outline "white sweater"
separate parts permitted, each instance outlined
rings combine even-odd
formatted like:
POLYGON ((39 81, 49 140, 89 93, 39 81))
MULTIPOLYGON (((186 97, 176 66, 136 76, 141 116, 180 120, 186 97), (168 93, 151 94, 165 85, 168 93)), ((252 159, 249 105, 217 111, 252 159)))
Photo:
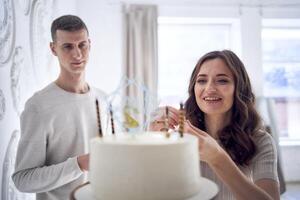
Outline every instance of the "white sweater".
POLYGON ((55 83, 52 83, 45 88, 37 93, 27 101, 25 108, 21 116, 21 136, 18 148, 15 169, 12 178, 17 188, 23 192, 36 193, 37 200, 44 200, 69 199, 70 192, 77 186, 83 182, 85 178, 84 174, 80 169, 77 162, 77 156, 88 153, 89 147, 89 139, 98 135, 98 131, 95 98, 97 97, 100 103, 101 116, 102 120, 102 127, 104 131, 105 118, 105 96, 101 91, 91 88, 88 93, 82 94, 70 93, 58 87, 55 83))

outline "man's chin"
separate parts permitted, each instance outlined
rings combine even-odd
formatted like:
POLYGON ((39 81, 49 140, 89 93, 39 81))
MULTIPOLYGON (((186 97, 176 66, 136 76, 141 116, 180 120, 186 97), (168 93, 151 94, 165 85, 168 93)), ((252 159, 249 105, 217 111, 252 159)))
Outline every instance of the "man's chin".
POLYGON ((73 74, 80 74, 84 72, 85 70, 85 68, 83 67, 81 68, 72 68, 71 71, 73 74))

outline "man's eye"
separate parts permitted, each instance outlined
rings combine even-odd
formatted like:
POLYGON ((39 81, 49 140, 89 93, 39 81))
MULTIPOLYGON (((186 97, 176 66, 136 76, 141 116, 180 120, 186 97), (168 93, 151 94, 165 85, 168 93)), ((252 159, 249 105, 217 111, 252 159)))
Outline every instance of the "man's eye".
POLYGON ((85 43, 82 44, 81 45, 80 43, 79 48, 83 49, 87 48, 87 44, 85 43))
POLYGON ((64 46, 63 47, 63 48, 68 50, 72 49, 72 46, 68 45, 64 46))

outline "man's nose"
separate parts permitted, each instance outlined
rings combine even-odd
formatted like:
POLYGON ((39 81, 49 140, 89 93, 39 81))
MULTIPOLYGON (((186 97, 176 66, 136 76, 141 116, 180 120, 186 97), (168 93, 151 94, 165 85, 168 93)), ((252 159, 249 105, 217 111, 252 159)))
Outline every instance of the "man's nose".
POLYGON ((80 49, 81 48, 75 47, 73 51, 73 57, 76 58, 81 58, 82 57, 82 53, 80 49))

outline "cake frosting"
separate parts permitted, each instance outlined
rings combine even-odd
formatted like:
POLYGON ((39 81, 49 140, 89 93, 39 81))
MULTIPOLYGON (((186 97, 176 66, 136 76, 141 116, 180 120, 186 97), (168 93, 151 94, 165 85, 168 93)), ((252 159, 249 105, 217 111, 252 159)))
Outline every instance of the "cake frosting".
POLYGON ((197 194, 199 190, 199 182, 200 174, 199 165, 198 142, 197 137, 187 134, 181 138, 176 134, 172 134, 171 138, 166 138, 164 134, 147 132, 145 133, 132 135, 126 134, 111 135, 92 139, 91 142, 89 179, 90 179, 93 195, 100 200, 118 200, 122 199, 135 200, 184 200, 197 194))

